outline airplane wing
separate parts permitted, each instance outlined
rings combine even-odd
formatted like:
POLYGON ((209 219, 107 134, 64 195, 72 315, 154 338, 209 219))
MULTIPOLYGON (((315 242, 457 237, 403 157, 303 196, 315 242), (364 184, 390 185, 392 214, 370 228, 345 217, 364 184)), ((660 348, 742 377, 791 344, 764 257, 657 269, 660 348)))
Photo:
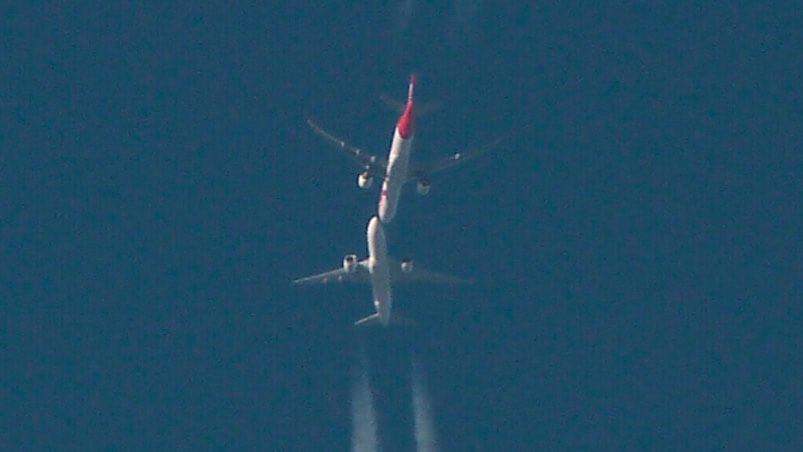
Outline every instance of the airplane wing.
POLYGON ((416 264, 411 270, 406 272, 402 270, 401 263, 396 261, 390 260, 392 284, 418 282, 455 285, 472 284, 471 280, 442 273, 436 272, 421 268, 416 264))
POLYGON ((315 133, 341 149, 349 156, 363 169, 373 176, 384 177, 387 169, 387 161, 382 157, 370 154, 363 150, 350 144, 326 131, 311 119, 307 119, 307 123, 315 133))
POLYGON ((322 284, 348 282, 349 283, 370 283, 369 272, 367 268, 367 259, 364 260, 359 262, 355 269, 352 273, 348 273, 341 267, 337 269, 318 274, 297 279, 293 281, 293 284, 301 285, 310 284, 322 284))
POLYGON ((466 161, 474 159, 492 150, 502 142, 508 136, 506 134, 480 147, 469 149, 465 151, 455 153, 442 159, 424 164, 415 165, 411 170, 409 180, 420 180, 427 181, 431 175, 444 170, 455 166, 466 161))

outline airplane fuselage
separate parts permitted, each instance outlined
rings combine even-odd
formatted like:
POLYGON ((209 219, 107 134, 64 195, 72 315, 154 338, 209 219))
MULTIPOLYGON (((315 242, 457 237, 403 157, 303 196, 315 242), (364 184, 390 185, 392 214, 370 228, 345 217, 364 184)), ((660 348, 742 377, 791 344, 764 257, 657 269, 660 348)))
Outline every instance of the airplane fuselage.
MULTIPOLYGON (((387 327, 391 322, 392 300, 392 284, 416 281, 423 281, 439 283, 456 284, 464 283, 467 281, 412 266, 412 261, 406 260, 399 262, 388 256, 387 244, 383 225, 378 216, 373 216, 367 226, 366 233, 368 256, 364 259, 358 261, 356 254, 349 254, 343 257, 342 265, 336 269, 294 280, 293 284, 326 283, 336 282, 371 283, 373 301, 376 312, 355 322, 355 326, 373 325, 380 324, 387 327)), ((394 323, 406 323, 402 318, 400 322, 397 315, 392 318, 394 323)))
POLYGON ((385 234, 381 223, 376 217, 372 217, 368 225, 366 234, 369 254, 368 266, 375 308, 379 317, 380 323, 387 325, 390 320, 392 302, 389 264, 385 234))
POLYGON ((395 216, 402 189, 407 177, 413 138, 412 136, 406 139, 402 137, 397 126, 395 130, 388 159, 388 163, 387 172, 382 187, 378 208, 378 213, 380 220, 384 223, 388 223, 392 221, 395 216))
POLYGON ((413 109, 414 103, 413 98, 415 81, 415 77, 411 74, 407 102, 394 130, 385 177, 380 195, 378 207, 378 214, 382 223, 390 223, 395 216, 402 188, 407 179, 408 170, 414 135, 414 114, 413 109))

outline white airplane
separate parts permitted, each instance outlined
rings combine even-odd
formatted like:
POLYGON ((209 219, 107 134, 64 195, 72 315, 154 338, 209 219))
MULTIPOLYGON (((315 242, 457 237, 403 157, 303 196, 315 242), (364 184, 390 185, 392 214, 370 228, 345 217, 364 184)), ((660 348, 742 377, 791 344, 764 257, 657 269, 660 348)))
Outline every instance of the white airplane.
POLYGON ((292 282, 296 284, 309 284, 342 282, 361 283, 370 283, 372 287, 374 305, 376 313, 357 321, 354 325, 367 325, 379 323, 386 326, 391 322, 392 297, 391 292, 392 284, 417 281, 450 284, 465 284, 471 282, 464 279, 413 267, 412 260, 405 260, 398 262, 388 257, 386 240, 382 224, 377 216, 373 216, 367 226, 367 243, 369 257, 358 261, 356 254, 346 255, 340 268, 319 274, 298 279, 292 282))
POLYGON ((431 175, 481 155, 490 150, 505 138, 503 136, 484 146, 455 153, 440 160, 421 165, 409 162, 414 136, 414 95, 415 77, 413 73, 410 77, 407 101, 401 108, 402 112, 396 125, 387 159, 366 152, 329 133, 309 118, 307 122, 314 132, 339 147, 352 157, 363 170, 357 178, 358 186, 364 189, 370 188, 374 177, 384 178, 378 206, 378 216, 383 223, 390 223, 395 216, 402 187, 407 181, 417 180, 417 192, 421 195, 425 195, 429 192, 431 175))

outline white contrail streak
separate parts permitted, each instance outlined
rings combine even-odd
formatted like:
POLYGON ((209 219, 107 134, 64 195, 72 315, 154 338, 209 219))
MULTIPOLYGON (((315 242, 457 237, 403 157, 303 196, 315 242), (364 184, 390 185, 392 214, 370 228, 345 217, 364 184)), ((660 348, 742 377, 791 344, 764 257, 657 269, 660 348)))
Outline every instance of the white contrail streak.
POLYGON ((352 413, 352 452, 372 452, 380 450, 377 433, 377 420, 368 373, 368 363, 363 350, 360 350, 357 364, 354 374, 354 382, 352 388, 352 401, 351 405, 352 413))
POLYGON ((431 407, 427 390, 415 355, 413 353, 411 362, 412 366, 412 400, 414 420, 414 429, 417 451, 422 452, 435 452, 437 449, 437 441, 432 418, 431 407))

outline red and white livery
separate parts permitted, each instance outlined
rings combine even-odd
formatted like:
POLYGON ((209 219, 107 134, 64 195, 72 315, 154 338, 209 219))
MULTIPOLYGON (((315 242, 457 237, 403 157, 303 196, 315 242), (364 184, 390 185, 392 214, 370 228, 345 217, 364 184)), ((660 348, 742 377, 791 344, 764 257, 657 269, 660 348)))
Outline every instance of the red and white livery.
POLYGON ((395 128, 387 161, 387 167, 378 205, 378 216, 383 223, 390 223, 395 216, 402 187, 407 180, 410 157, 414 136, 414 98, 415 76, 411 74, 408 90, 407 102, 395 128))
MULTIPOLYGON (((431 175, 483 154, 490 150, 504 139, 499 138, 483 146, 452 154, 442 159, 426 164, 418 164, 412 161, 411 156, 415 130, 415 117, 416 111, 414 95, 415 83, 415 74, 410 76, 407 100, 404 104, 399 103, 401 113, 394 130, 389 152, 387 158, 366 152, 327 132, 311 119, 306 120, 314 132, 345 151, 362 169, 357 179, 359 188, 369 189, 375 176, 383 179, 377 211, 379 219, 384 223, 389 223, 395 217, 403 185, 412 180, 417 180, 416 191, 421 195, 425 195, 429 192, 431 175)), ((426 106, 417 110, 427 110, 426 106)))

